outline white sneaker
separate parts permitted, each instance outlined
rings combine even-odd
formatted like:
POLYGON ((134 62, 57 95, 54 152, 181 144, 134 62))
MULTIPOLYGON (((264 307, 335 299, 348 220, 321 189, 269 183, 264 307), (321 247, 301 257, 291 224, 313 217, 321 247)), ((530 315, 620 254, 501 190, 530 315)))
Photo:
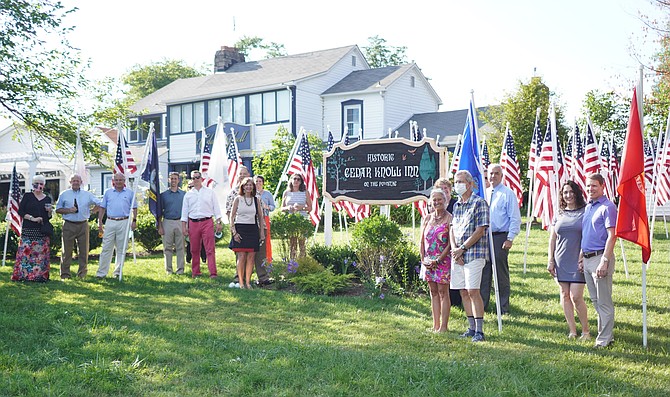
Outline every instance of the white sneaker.
POLYGON ((234 286, 234 288, 240 288, 240 283, 235 283, 234 286))
POLYGON ((237 283, 231 282, 228 286, 228 288, 233 288, 237 287, 234 285, 237 283))

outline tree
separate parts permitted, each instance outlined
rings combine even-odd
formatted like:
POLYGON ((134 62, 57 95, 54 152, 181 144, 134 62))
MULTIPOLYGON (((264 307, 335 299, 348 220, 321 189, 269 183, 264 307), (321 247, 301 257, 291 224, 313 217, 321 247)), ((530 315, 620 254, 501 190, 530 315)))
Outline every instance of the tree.
POLYGON ((165 60, 145 66, 137 65, 133 66, 121 79, 123 83, 130 87, 127 93, 128 100, 136 101, 145 97, 158 90, 179 79, 203 76, 203 72, 187 65, 183 60, 165 60))
MULTIPOLYGON (((602 92, 598 90, 591 90, 586 95, 583 104, 583 111, 588 114, 597 133, 613 133, 618 147, 622 147, 627 129, 628 118, 629 116, 630 98, 626 98, 612 91, 608 92, 602 92)), ((585 125, 586 121, 582 119, 582 124, 585 125)))
MULTIPOLYGON (((283 126, 280 126, 271 142, 271 147, 260 155, 255 155, 252 161, 252 167, 253 173, 263 175, 265 179, 265 188, 269 191, 273 192, 280 181, 285 166, 291 154, 296 139, 291 132, 283 126)), ((311 134, 307 134, 313 164, 316 169, 322 165, 323 153, 325 146, 324 142, 318 136, 311 134)), ((319 182, 319 192, 321 185, 319 182)))
MULTIPOLYGON (((540 124, 543 134, 546 130, 549 106, 555 95, 543 81, 541 77, 532 77, 527 84, 519 80, 516 92, 507 94, 500 105, 489 107, 486 111, 479 114, 479 118, 493 127, 493 132, 487 136, 487 143, 492 161, 499 161, 506 126, 508 121, 514 138, 517 152, 517 159, 524 175, 523 171, 527 167, 528 157, 535 121, 537 108, 541 108, 540 119, 540 124)), ((559 141, 560 143, 567 134, 568 129, 563 121, 564 117, 562 108, 556 104, 556 116, 559 141)))
POLYGON ((251 37, 243 36, 239 41, 234 44, 235 48, 246 57, 250 57, 251 50, 256 49, 265 50, 265 59, 288 55, 283 44, 272 42, 265 44, 262 38, 255 36, 251 37))
POLYGON ((364 47, 365 56, 371 68, 376 68, 390 66, 395 66, 407 63, 406 53, 407 47, 403 46, 396 47, 387 45, 386 40, 378 36, 368 37, 369 45, 370 46, 364 47))
MULTIPOLYGON (((0 108, 4 109, 11 119, 18 122, 43 139, 53 142, 57 148, 70 151, 76 142, 76 133, 79 126, 87 123, 88 117, 77 110, 80 106, 75 102, 79 95, 87 86, 87 82, 83 76, 87 65, 80 60, 79 51, 70 45, 66 35, 74 28, 63 26, 65 18, 77 9, 67 10, 59 1, 45 0, 24 1, 18 0, 0 0, 0 108)), ((99 158, 103 151, 98 141, 86 134, 81 134, 82 145, 89 158, 99 158)))

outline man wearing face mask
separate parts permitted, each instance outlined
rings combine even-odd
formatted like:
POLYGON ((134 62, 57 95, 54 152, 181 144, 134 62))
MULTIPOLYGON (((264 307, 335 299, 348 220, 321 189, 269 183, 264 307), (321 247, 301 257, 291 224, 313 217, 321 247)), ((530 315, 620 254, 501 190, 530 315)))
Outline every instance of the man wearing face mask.
MULTIPOLYGON (((497 302, 503 315, 509 313, 510 285, 510 279, 508 261, 508 254, 514 239, 520 231, 521 218, 516 194, 508 187, 502 184, 502 167, 498 164, 490 164, 488 168, 488 174, 490 186, 486 191, 490 208, 490 223, 493 241, 493 253, 495 260, 500 302, 497 302)), ((481 287, 481 293, 485 310, 487 310, 490 297, 492 278, 492 262, 488 261, 483 271, 481 287)))
POLYGON ((480 342, 485 340, 483 331, 484 315, 484 308, 480 290, 482 272, 489 255, 488 238, 486 230, 489 225, 489 208, 485 200, 473 193, 474 180, 471 174, 466 170, 460 170, 454 175, 455 190, 459 197, 455 205, 450 230, 450 239, 452 250, 451 289, 459 289, 468 321, 468 330, 460 336, 470 338, 474 342, 480 342))

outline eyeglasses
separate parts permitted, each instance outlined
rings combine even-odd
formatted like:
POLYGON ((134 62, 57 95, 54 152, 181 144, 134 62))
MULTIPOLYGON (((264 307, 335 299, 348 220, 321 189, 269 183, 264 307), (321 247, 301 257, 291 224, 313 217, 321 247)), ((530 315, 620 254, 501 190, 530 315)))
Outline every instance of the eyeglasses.
POLYGON ((42 183, 33 183, 33 185, 31 185, 35 188, 42 187, 46 184, 42 183))
POLYGON ((201 176, 195 176, 193 177, 191 178, 193 179, 201 179, 201 176))

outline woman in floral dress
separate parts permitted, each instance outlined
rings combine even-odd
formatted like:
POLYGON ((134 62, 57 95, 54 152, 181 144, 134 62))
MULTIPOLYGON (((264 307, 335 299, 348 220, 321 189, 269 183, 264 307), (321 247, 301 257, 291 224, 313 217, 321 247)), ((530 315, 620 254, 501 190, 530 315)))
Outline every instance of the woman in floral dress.
POLYGON ((434 332, 446 332, 448 328, 448 322, 451 305, 449 293, 451 262, 449 236, 449 227, 452 216, 447 210, 448 200, 446 193, 441 189, 432 189, 430 196, 430 202, 434 210, 422 222, 420 252, 422 267, 421 278, 428 283, 430 293, 434 332))
POLYGON ((42 226, 50 221, 52 210, 52 199, 44 193, 45 179, 41 174, 33 177, 33 190, 24 194, 20 202, 18 214, 23 218, 21 234, 17 251, 14 270, 10 280, 17 281, 28 281, 45 282, 49 280, 50 262, 50 236, 42 232, 42 226))

